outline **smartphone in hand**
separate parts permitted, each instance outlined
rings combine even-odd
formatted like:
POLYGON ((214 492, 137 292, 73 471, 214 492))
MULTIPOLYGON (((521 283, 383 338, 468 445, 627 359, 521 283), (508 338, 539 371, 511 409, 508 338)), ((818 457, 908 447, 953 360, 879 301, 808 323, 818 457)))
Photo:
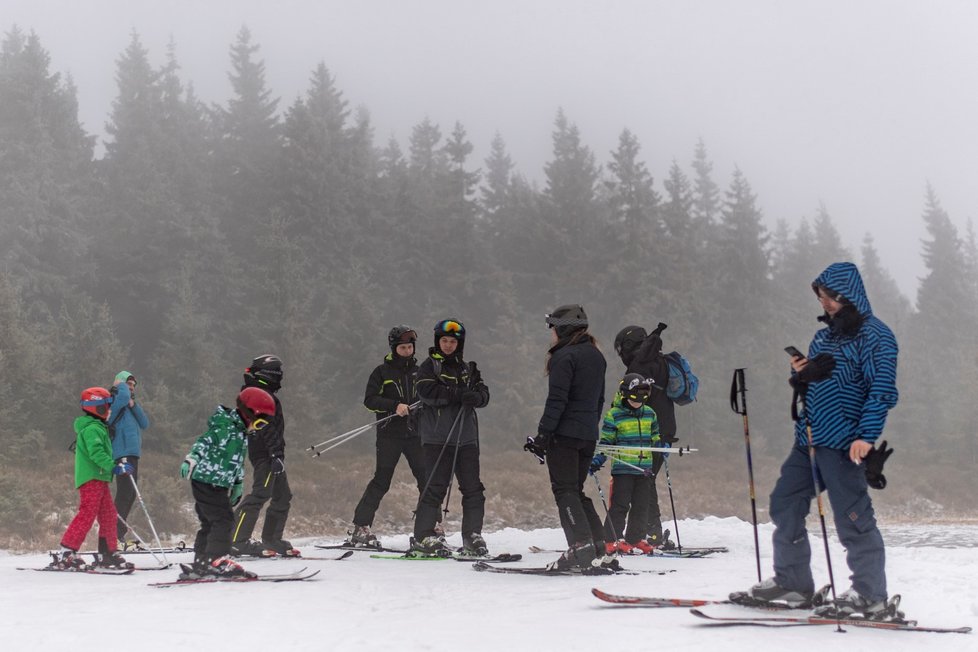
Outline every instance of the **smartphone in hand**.
POLYGON ((783 350, 787 353, 794 358, 803 358, 805 357, 796 347, 792 346, 788 346, 783 350))

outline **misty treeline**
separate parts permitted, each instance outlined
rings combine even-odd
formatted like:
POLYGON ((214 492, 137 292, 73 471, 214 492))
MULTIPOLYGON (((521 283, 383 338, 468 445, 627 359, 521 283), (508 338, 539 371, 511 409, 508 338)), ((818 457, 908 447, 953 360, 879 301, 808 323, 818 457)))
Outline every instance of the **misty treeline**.
MULTIPOLYGON (((107 117, 104 156, 95 159, 95 138, 79 124, 73 80, 53 70, 39 36, 16 29, 4 34, 0 56, 0 383, 0 520, 7 529, 74 502, 68 444, 81 388, 108 384, 121 368, 134 372, 152 425, 144 438, 144 462, 156 463, 160 493, 218 402, 232 403, 244 368, 255 355, 272 351, 285 361, 290 474, 313 488, 327 472, 354 501, 369 478, 373 433, 342 449, 331 465, 305 459, 301 449, 373 418, 360 404, 367 375, 387 351, 386 330, 402 322, 418 328, 420 357, 431 344, 433 322, 455 316, 468 326, 467 358, 478 361, 493 398, 481 415, 484 465, 537 474, 533 500, 548 501, 545 475, 519 447, 535 430, 545 396, 544 358, 549 339, 543 315, 560 303, 582 303, 609 362, 609 397, 622 369, 610 344, 622 325, 668 323, 664 349, 684 351, 702 381, 698 402, 679 411, 682 442, 699 447, 699 455, 672 465, 685 479, 687 495, 721 491, 747 506, 742 422, 727 406, 732 369, 746 366, 752 440, 763 488, 791 443, 785 345, 808 346, 820 309, 809 283, 831 261, 852 260, 860 266, 874 310, 898 334, 900 398, 884 435, 898 451, 889 464, 893 496, 918 499, 924 510, 967 509, 976 486, 973 393, 978 383, 978 251, 973 230, 959 234, 932 188, 921 180, 924 273, 915 305, 904 296, 880 261, 870 233, 855 246, 842 242, 825 205, 791 226, 764 227, 761 204, 742 170, 717 180, 704 142, 691 144, 691 158, 644 147, 626 127, 610 151, 592 151, 571 119, 555 106, 550 157, 537 184, 514 166, 502 134, 493 138, 487 159, 478 162, 462 122, 441 126, 422 116, 406 138, 377 139, 367 107, 353 108, 326 65, 312 63, 304 94, 283 102, 266 78, 259 47, 245 27, 230 46, 231 99, 208 105, 183 78, 173 45, 158 69, 136 33, 116 61, 117 94, 107 117), (666 179, 652 179, 646 160, 672 160, 666 179), (345 460, 363 460, 360 474, 352 474, 345 460)), ((331 496, 319 495, 310 510, 331 511, 331 496)), ((505 484, 484 472, 490 497, 505 484)), ((510 483, 508 499, 520 501, 520 483, 510 483)))

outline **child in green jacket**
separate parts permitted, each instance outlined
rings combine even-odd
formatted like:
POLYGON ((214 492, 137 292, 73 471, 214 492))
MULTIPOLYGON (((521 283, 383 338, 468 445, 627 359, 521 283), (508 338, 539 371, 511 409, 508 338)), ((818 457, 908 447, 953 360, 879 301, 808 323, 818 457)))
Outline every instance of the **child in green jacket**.
MULTIPOLYGON (((651 493, 653 453, 645 451, 622 451, 613 455, 614 461, 611 471, 610 494, 611 503, 605 527, 614 530, 618 542, 607 542, 607 555, 615 552, 649 554, 653 550, 646 541, 648 503, 651 493)), ((651 388, 651 381, 638 374, 625 374, 619 386, 619 391, 603 421, 599 444, 648 449, 658 445, 660 437, 656 413, 646 404, 651 388)), ((604 455, 596 455, 591 468, 596 471, 604 462, 604 455)))
POLYGON ((75 486, 81 495, 78 511, 61 540, 62 551, 55 554, 50 568, 58 570, 89 570, 88 564, 77 554, 97 518, 99 526, 97 566, 117 568, 133 568, 117 552, 116 524, 117 514, 109 486, 113 475, 129 475, 133 468, 125 463, 115 463, 106 421, 111 413, 112 397, 109 391, 100 387, 92 387, 81 392, 81 407, 85 414, 75 419, 74 428, 76 433, 75 452, 75 486))
POLYGON ((269 393, 256 387, 247 387, 238 394, 236 410, 220 405, 208 421, 208 430, 197 439, 181 466, 181 477, 190 480, 195 501, 195 509, 201 524, 194 543, 195 560, 192 566, 183 564, 180 579, 199 579, 205 577, 254 577, 229 557, 233 519, 232 508, 241 500, 244 477, 244 462, 247 452, 247 432, 259 430, 268 425, 268 420, 275 415, 275 401, 269 393))

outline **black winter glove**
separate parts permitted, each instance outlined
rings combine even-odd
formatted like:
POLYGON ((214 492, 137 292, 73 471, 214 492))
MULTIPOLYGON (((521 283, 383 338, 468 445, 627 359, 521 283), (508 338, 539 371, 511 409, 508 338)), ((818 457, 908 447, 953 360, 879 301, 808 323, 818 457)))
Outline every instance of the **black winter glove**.
POLYGON ((461 402, 463 406, 468 407, 475 408, 481 403, 482 397, 478 391, 472 390, 468 390, 462 393, 461 402))
POLYGON ((527 437, 527 441, 523 449, 531 453, 539 460, 540 464, 544 464, 546 455, 552 441, 552 433, 546 432, 539 432, 536 437, 527 437))
POLYGON ((283 459, 279 457, 272 457, 270 465, 271 473, 275 475, 280 474, 285 471, 285 464, 283 459))
POLYGON ((805 367, 796 375, 797 381, 804 383, 810 383, 822 381, 830 377, 835 368, 836 364, 834 357, 831 354, 822 352, 810 359, 805 367))
POLYGON ((887 483, 886 479, 882 471, 887 458, 894 452, 893 448, 887 449, 887 440, 882 440, 878 447, 874 447, 864 458, 866 478, 870 487, 881 490, 885 488, 887 483))

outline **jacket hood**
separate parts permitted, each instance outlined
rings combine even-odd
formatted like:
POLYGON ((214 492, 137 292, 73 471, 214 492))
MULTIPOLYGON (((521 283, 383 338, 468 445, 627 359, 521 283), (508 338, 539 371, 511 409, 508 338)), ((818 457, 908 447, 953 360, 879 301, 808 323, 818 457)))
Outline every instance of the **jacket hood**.
POLYGON ((127 382, 130 377, 134 377, 133 373, 123 370, 116 375, 114 380, 120 382, 127 382))
POLYGON ((864 317, 871 317, 873 313, 859 272, 855 264, 848 262, 839 262, 829 265, 814 281, 812 286, 823 286, 839 294, 853 304, 860 315, 864 317))
POLYGON ((85 428, 93 423, 97 424, 101 424, 105 427, 103 421, 92 415, 84 414, 86 415, 79 416, 74 420, 73 425, 76 434, 79 434, 85 428))

